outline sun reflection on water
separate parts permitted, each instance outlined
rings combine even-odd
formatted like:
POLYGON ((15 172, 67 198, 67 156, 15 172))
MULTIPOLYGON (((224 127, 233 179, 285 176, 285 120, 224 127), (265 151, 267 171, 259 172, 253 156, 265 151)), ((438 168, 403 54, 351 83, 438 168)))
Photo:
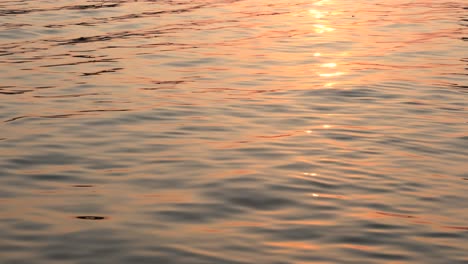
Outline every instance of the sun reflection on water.
POLYGON ((332 68, 336 67, 338 65, 335 63, 325 63, 321 65, 321 67, 332 68))
POLYGON ((343 72, 335 72, 331 73, 319 73, 318 75, 321 77, 333 77, 342 75, 346 74, 343 72))
POLYGON ((315 3, 314 4, 314 5, 319 6, 321 6, 329 2, 331 0, 322 0, 320 1, 319 1, 315 3))
POLYGON ((315 18, 320 19, 324 17, 325 17, 326 13, 327 12, 320 11, 315 9, 311 9, 310 11, 309 9, 309 13, 311 13, 315 18))
POLYGON ((335 30, 334 28, 321 24, 316 24, 312 26, 316 27, 315 28, 315 32, 320 34, 333 31, 335 30))
MULTIPOLYGON (((332 3, 328 0, 322 0, 324 1, 319 1, 313 4, 317 8, 312 8, 308 10, 308 12, 314 21, 312 30, 317 34, 329 34, 333 33, 336 29, 332 25, 333 21, 329 16, 334 16, 340 14, 339 12, 331 10, 331 7, 326 7, 332 3)), ((340 76, 345 74, 346 72, 342 70, 340 71, 324 72, 317 70, 316 74, 321 77, 327 78, 331 78, 340 76)), ((334 62, 323 62, 318 65, 319 68, 323 68, 334 69, 338 67, 338 63, 334 62)), ((333 59, 332 56, 346 57, 350 54, 346 51, 342 51, 339 53, 333 54, 327 53, 327 60, 333 59)), ((338 83, 334 81, 323 84, 323 87, 330 87, 334 86, 338 83)), ((317 51, 313 53, 313 57, 323 57, 323 52, 317 51)))

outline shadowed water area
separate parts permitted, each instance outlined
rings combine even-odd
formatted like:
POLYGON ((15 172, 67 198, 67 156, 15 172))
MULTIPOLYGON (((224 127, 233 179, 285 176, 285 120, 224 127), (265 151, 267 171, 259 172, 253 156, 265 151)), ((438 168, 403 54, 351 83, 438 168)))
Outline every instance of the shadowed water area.
POLYGON ((0 11, 0 264, 180 263, 284 264, 365 263, 468 263, 468 75, 468 4, 464 1, 396 0, 392 1, 216 0, 110 0, 106 1, 66 0, 1 0, 0 11))

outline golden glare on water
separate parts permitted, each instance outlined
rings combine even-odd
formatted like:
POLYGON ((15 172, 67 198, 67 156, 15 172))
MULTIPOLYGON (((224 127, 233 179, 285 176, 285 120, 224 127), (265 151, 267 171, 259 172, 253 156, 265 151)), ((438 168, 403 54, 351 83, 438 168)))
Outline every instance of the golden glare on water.
POLYGON ((314 2, 313 5, 320 6, 322 6, 330 2, 330 0, 319 0, 321 1, 314 2))
POLYGON ((285 250, 293 249, 296 250, 318 250, 320 249, 320 245, 315 245, 311 243, 302 242, 294 241, 285 241, 283 242, 271 242, 267 243, 267 245, 272 246, 279 248, 283 248, 285 250))
POLYGON ((321 65, 321 67, 332 68, 336 67, 338 65, 335 63, 325 63, 321 65))
POLYGON ((321 24, 317 24, 313 25, 315 29, 315 32, 320 34, 328 32, 331 32, 335 30, 334 28, 321 24))
POLYGON ((334 77, 339 76, 345 74, 344 72, 335 72, 331 73, 319 73, 318 75, 321 77, 334 77))
POLYGON ((327 12, 320 11, 315 9, 312 9, 308 11, 315 17, 315 18, 320 19, 324 17, 327 13, 327 12))

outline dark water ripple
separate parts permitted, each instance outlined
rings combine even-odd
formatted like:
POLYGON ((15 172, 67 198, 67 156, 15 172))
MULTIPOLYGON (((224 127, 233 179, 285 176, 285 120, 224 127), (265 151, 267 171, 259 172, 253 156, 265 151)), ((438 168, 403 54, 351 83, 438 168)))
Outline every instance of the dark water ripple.
POLYGON ((0 2, 0 231, 0 263, 8 263, 411 263, 468 263, 467 158, 468 151, 467 76, 467 7, 464 1, 403 0, 382 2, 327 0, 318 1, 178 0, 45 1, 7 0, 0 2))

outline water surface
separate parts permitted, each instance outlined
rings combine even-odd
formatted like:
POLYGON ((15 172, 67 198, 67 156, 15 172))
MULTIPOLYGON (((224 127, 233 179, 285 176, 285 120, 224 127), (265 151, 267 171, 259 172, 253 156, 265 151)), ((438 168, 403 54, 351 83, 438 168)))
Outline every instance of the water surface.
POLYGON ((73 1, 69 0, 5 0, 0 3, 0 263, 297 263, 468 263, 468 212, 467 13, 466 1, 397 0, 393 1, 215 0, 192 1, 152 0, 73 1))

